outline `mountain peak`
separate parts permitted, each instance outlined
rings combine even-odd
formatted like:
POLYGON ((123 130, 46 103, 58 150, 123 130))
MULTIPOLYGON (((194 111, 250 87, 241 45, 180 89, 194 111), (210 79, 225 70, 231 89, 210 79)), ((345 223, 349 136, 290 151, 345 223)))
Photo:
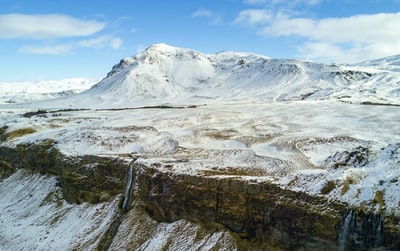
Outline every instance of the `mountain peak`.
POLYGON ((148 47, 145 51, 175 51, 181 48, 176 47, 163 43, 159 43, 157 44, 153 44, 148 47))

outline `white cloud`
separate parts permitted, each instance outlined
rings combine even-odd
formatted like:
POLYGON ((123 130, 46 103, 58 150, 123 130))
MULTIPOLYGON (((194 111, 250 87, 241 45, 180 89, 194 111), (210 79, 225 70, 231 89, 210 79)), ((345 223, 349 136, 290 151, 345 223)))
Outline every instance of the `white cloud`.
POLYGON ((104 35, 99 37, 83 40, 78 42, 78 45, 81 47, 101 48, 105 46, 106 43, 110 40, 110 36, 108 35, 104 35))
POLYGON ((321 0, 299 0, 299 1, 304 3, 308 5, 316 5, 321 3, 321 0))
POLYGON ((202 8, 199 9, 193 13, 192 12, 192 17, 195 18, 203 17, 207 18, 211 20, 210 23, 213 24, 217 24, 221 22, 221 17, 217 14, 209 10, 202 8))
POLYGON ((300 56, 307 59, 320 60, 325 61, 336 62, 344 60, 341 56, 343 55, 344 51, 341 47, 334 44, 329 43, 317 42, 307 42, 303 44, 298 48, 298 52, 300 56))
POLYGON ((294 17, 286 13, 278 12, 274 14, 268 13, 268 11, 251 9, 242 11, 236 19, 236 23, 257 25, 258 33, 264 36, 271 37, 278 37, 295 38, 298 42, 297 49, 299 56, 318 60, 342 62, 353 62, 396 54, 400 53, 400 18, 400 13, 386 13, 363 15, 357 15, 348 17, 315 19, 308 18, 294 17))
POLYGON ((105 35, 94 38, 80 41, 78 43, 79 48, 80 47, 101 48, 108 46, 109 46, 114 49, 118 49, 122 44, 123 43, 122 39, 117 37, 113 37, 112 35, 105 35))
POLYGON ((44 39, 48 39, 79 36, 87 36, 98 32, 104 28, 106 24, 105 23, 92 20, 83 20, 64 15, 58 15, 54 14, 48 15, 37 15, 15 14, 6 14, 4 15, 0 15, 0 38, 7 39, 23 38, 44 39))
POLYGON ((266 35, 283 36, 299 36, 314 40, 335 43, 368 43, 377 42, 385 40, 394 40, 400 38, 400 30, 397 28, 400 27, 400 13, 388 13, 384 14, 360 15, 342 18, 327 18, 319 20, 316 20, 304 18, 292 18, 284 15, 275 17, 275 20, 263 29, 263 33, 266 35))
POLYGON ((289 5, 293 5, 291 6, 303 4, 308 5, 315 5, 321 3, 322 0, 291 0, 290 2, 285 0, 244 0, 245 5, 246 4, 253 5, 277 5, 283 3, 281 4, 289 5))
POLYGON ((52 46, 25 46, 20 49, 20 52, 30 54, 38 54, 57 55, 64 55, 68 54, 73 50, 73 46, 69 45, 56 45, 52 46))
POLYGON ((272 4, 276 4, 283 1, 281 0, 244 0, 244 1, 245 4, 254 5, 272 4))
POLYGON ((240 12, 238 17, 235 19, 235 23, 240 23, 244 24, 255 25, 259 24, 266 23, 272 20, 273 16, 273 15, 270 11, 263 9, 248 9, 240 12))
POLYGON ((120 48, 123 43, 122 39, 118 37, 114 37, 111 35, 104 35, 95 38, 83 40, 76 42, 71 42, 64 44, 52 45, 34 46, 30 45, 21 47, 20 52, 28 54, 36 54, 59 55, 66 55, 71 53, 75 50, 81 48, 87 48, 98 49, 108 47, 114 49, 120 48))
POLYGON ((113 38, 110 42, 110 44, 111 48, 116 49, 120 48, 123 43, 122 39, 120 38, 113 38))
POLYGON ((215 15, 212 12, 206 9, 201 8, 201 9, 198 10, 193 13, 192 12, 192 17, 212 17, 215 15))
POLYGON ((374 59, 392 55, 400 53, 400 43, 393 41, 385 41, 377 43, 369 44, 354 44, 350 46, 343 46, 335 44, 330 43, 318 42, 309 42, 305 43, 298 48, 299 57, 329 62, 335 62, 354 63, 363 61, 369 59, 374 59))

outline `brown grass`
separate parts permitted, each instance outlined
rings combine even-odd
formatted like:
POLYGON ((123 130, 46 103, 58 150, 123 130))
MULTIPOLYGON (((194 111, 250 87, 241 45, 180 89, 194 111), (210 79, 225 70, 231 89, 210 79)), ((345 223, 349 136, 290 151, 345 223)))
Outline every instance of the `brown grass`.
POLYGON ((7 139, 13 139, 24 136, 30 134, 34 133, 37 131, 33 128, 29 127, 27 128, 23 128, 8 132, 4 134, 4 137, 7 139))

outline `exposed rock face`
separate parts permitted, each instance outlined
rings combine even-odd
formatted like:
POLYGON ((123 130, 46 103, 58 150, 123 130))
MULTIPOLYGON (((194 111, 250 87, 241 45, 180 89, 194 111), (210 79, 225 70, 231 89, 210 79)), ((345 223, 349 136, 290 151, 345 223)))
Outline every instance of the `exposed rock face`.
POLYGON ((40 144, 24 145, 18 145, 15 149, 4 147, 0 147, 0 157, 1 177, 5 177, 11 175, 17 168, 22 168, 45 174, 50 174, 58 176, 59 186, 62 188, 64 197, 69 203, 77 203, 88 202, 95 203, 108 200, 113 196, 119 194, 123 194, 127 170, 127 163, 120 159, 97 156, 87 156, 67 157, 60 153, 57 149, 52 146, 53 142, 49 140, 40 144))
MULTIPOLYGON (((315 250, 322 247, 326 250, 400 250, 399 227, 397 223, 400 219, 391 215, 376 215, 357 209, 349 209, 345 204, 326 200, 322 197, 308 195, 304 193, 283 189, 269 181, 257 181, 238 176, 199 175, 178 173, 169 170, 168 164, 137 161, 133 163, 133 170, 131 184, 130 204, 119 213, 99 244, 98 250, 125 248, 137 248, 150 249, 153 245, 151 241, 163 231, 169 236, 163 245, 167 248, 174 248, 173 233, 191 233, 197 237, 185 244, 204 248, 209 247, 216 248, 225 246, 230 249, 247 250, 315 250), (142 231, 141 237, 133 237, 132 231, 142 231), (168 228, 158 225, 172 223, 168 228), (140 230, 140 225, 147 229, 140 230), (214 240, 212 246, 209 240, 214 240)), ((98 156, 66 157, 54 148, 50 140, 41 144, 19 145, 15 148, 0 147, 1 173, 3 178, 19 168, 23 168, 44 174, 56 175, 66 200, 73 203, 89 202, 94 203, 108 200, 113 196, 124 193, 128 168, 131 163, 121 158, 102 157, 98 156)))
POLYGON ((388 220, 387 224, 382 220, 382 216, 378 216, 354 210, 349 210, 344 204, 328 201, 323 198, 283 189, 269 182, 257 182, 238 177, 226 176, 195 176, 170 173, 158 165, 148 166, 137 164, 135 170, 137 190, 134 196, 144 203, 145 207, 153 218, 162 221, 172 222, 183 218, 193 222, 214 226, 218 224, 227 228, 237 236, 237 247, 242 250, 254 249, 259 250, 316 250, 323 246, 325 250, 370 250, 375 248, 386 247, 396 251, 400 248, 399 235, 384 227, 390 225, 388 220))

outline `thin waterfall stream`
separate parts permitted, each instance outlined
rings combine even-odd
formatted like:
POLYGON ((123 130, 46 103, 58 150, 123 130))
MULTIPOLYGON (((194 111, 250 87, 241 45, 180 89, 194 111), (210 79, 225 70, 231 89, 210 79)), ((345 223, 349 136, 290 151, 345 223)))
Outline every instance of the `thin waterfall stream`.
POLYGON ((105 233, 101 239, 99 244, 97 248, 97 250, 101 251, 105 251, 108 250, 114 238, 117 233, 118 229, 121 224, 123 220, 123 216, 129 211, 130 199, 131 194, 132 190, 133 180, 133 167, 136 160, 134 157, 128 168, 126 183, 125 189, 125 193, 123 199, 122 206, 122 211, 119 212, 110 225, 108 229, 105 233))
POLYGON ((132 161, 132 162, 129 166, 127 175, 127 179, 126 183, 124 199, 122 204, 122 208, 126 213, 129 209, 129 206, 132 189, 133 179, 133 167, 134 161, 132 161))
POLYGON ((343 225, 342 230, 339 236, 338 245, 339 243, 338 250, 339 251, 345 251, 347 247, 347 242, 350 228, 351 228, 350 224, 352 223, 352 220, 354 216, 354 212, 353 210, 349 210, 349 211, 345 218, 343 225))

